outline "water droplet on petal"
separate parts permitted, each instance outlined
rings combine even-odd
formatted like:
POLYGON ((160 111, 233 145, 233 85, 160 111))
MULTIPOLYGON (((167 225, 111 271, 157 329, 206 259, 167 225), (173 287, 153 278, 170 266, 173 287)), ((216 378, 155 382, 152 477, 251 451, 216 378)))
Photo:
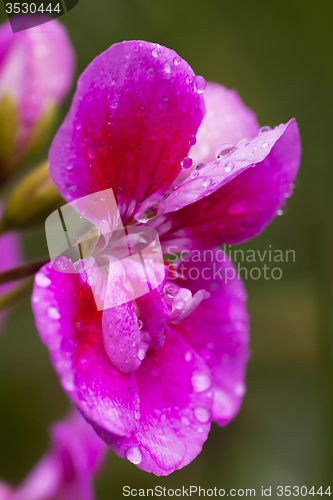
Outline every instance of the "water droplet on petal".
POLYGON ((192 146, 196 144, 196 139, 195 135, 191 135, 188 142, 189 145, 192 146))
POLYGON ((220 146, 217 151, 216 156, 219 159, 227 156, 233 152, 236 148, 234 145, 230 144, 224 144, 220 146))
POLYGON ((138 319, 137 322, 138 328, 141 329, 143 328, 143 323, 141 319, 138 319))
POLYGON ((141 348, 138 351, 137 355, 138 359, 142 361, 145 357, 146 356, 146 352, 145 349, 141 348))
POLYGON ((213 183, 211 182, 213 182, 211 178, 207 179, 203 182, 203 187, 207 188, 208 187, 213 183))
POLYGON ((242 148, 246 146, 248 144, 249 144, 250 141, 246 138, 245 138, 240 141, 239 142, 237 145, 238 148, 242 148))
POLYGON ((152 51, 152 53, 153 57, 157 58, 161 53, 161 48, 159 44, 158 43, 152 51))
POLYGON ((86 139, 85 142, 85 150, 86 154, 89 159, 94 159, 98 151, 98 147, 95 141, 91 139, 86 139))
POLYGON ((167 108, 169 104, 169 98, 165 96, 164 96, 159 102, 157 106, 159 110, 160 109, 167 109, 167 108))
POLYGON ((118 107, 119 103, 117 101, 113 101, 111 104, 111 108, 114 109, 116 109, 118 107))
POLYGON ((181 164, 182 168, 186 169, 191 167, 193 163, 193 161, 191 157, 186 157, 182 160, 181 164))
POLYGON ((199 173, 200 172, 195 171, 192 171, 191 176, 191 178, 194 178, 198 177, 199 173))
POLYGON ((82 124, 80 122, 76 122, 75 124, 75 128, 78 132, 82 127, 82 124))
POLYGON ((189 362, 190 361, 191 361, 193 357, 193 353, 191 351, 187 351, 185 355, 185 361, 189 362))
POLYGON ((198 407, 194 409, 194 414, 197 420, 202 423, 206 423, 210 420, 211 416, 210 412, 207 408, 203 407, 198 407))
POLYGON ((146 73, 149 78, 151 78, 155 77, 156 73, 154 68, 152 67, 148 69, 146 73))
POLYGON ((171 285, 169 285, 164 288, 164 290, 165 292, 168 297, 173 298, 177 292, 175 288, 171 285))
POLYGON ((264 126, 262 127, 261 127, 259 131, 259 135, 260 135, 267 132, 271 130, 271 127, 269 126, 264 126))
POLYGON ((227 210, 227 214, 232 216, 241 214, 242 213, 246 211, 247 207, 247 202, 245 199, 242 199, 235 201, 230 204, 227 210))
POLYGON ((193 83, 195 92, 200 93, 201 93, 206 89, 207 83, 204 77, 198 75, 194 77, 193 83))
POLYGON ((211 385, 211 380, 209 376, 206 373, 198 371, 195 371, 192 376, 192 384, 194 391, 198 393, 206 391, 211 385))
POLYGON ((164 71, 169 74, 172 73, 173 69, 174 69, 174 65, 173 61, 169 60, 164 63, 164 71))
POLYGON ((173 61, 175 66, 176 66, 180 65, 182 61, 181 57, 177 56, 173 59, 173 61))
POLYGON ((90 366, 90 363, 89 359, 84 355, 82 355, 78 358, 77 363, 77 367, 81 372, 85 372, 89 370, 90 366))
POLYGON ((142 460, 142 453, 139 447, 137 446, 130 446, 125 452, 125 458, 132 463, 136 465, 140 464, 142 460))
POLYGON ((233 165, 235 164, 231 162, 227 162, 225 166, 225 171, 228 173, 233 169, 235 165, 233 165))
POLYGON ((48 278, 43 274, 40 273, 36 275, 35 280, 36 284, 41 287, 44 288, 45 288, 51 285, 51 280, 48 278))
POLYGON ((55 307, 50 307, 48 310, 48 314, 49 318, 57 320, 58 318, 59 320, 61 316, 58 310, 59 309, 53 308, 55 307))

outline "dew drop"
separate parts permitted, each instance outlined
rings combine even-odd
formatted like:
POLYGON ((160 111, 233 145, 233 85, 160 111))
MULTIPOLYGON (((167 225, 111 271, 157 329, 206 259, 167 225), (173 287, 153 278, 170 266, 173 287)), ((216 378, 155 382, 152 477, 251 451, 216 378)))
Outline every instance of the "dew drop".
POLYGON ((53 319, 55 320, 60 319, 61 316, 58 310, 59 309, 53 308, 55 307, 50 307, 48 310, 48 314, 49 318, 53 319))
POLYGON ((78 358, 77 363, 77 368, 82 372, 86 372, 89 370, 90 366, 90 362, 88 358, 84 355, 82 355, 78 358))
POLYGON ((269 144, 266 142, 262 144, 263 149, 264 148, 268 147, 269 144))
POLYGON ((233 169, 235 165, 233 165, 235 164, 231 162, 227 162, 225 166, 225 171, 228 173, 233 169))
POLYGON ((211 381, 209 376, 208 375, 204 373, 199 371, 195 371, 192 376, 192 380, 191 378, 193 388, 195 392, 199 393, 204 391, 208 389, 211 385, 211 381))
POLYGON ((205 88, 206 90, 207 83, 204 77, 198 75, 194 77, 193 83, 195 92, 200 93, 204 92, 205 88))
POLYGON ((195 171, 192 171, 191 176, 191 178, 195 178, 199 176, 199 172, 195 171))
POLYGON ((190 362, 191 361, 193 357, 193 353, 191 351, 187 351, 185 355, 185 360, 186 362, 190 362))
POLYGON ((182 160, 181 164, 182 168, 187 169, 191 167, 193 163, 193 161, 191 157, 186 157, 182 160))
POLYGON ((181 418, 181 420, 182 424, 186 426, 190 425, 190 422, 188 418, 184 416, 181 418))
POLYGON ((94 159, 98 151, 98 149, 97 145, 95 141, 91 139, 86 139, 85 142, 85 150, 86 154, 89 159, 94 159))
POLYGON ((260 135, 267 132, 271 130, 271 127, 269 126, 264 126, 262 127, 261 127, 259 131, 259 135, 260 135))
POLYGON ((35 281, 37 285, 43 288, 45 288, 51 285, 51 280, 44 275, 40 273, 41 274, 36 274, 35 281))
POLYGON ((143 323, 141 319, 138 319, 137 322, 138 328, 141 329, 143 328, 143 323))
POLYGON ((164 63, 164 71, 169 74, 171 74, 174 68, 174 64, 173 61, 169 60, 164 63))
POLYGON ((169 285, 164 288, 164 290, 165 292, 168 297, 173 298, 175 296, 176 292, 176 289, 171 285, 169 285))
POLYGON ((237 145, 238 148, 242 148, 249 144, 250 141, 246 138, 245 138, 240 141, 239 142, 237 145))
POLYGON ((152 78, 155 77, 156 73, 154 67, 153 69, 152 67, 148 69, 146 73, 148 77, 148 78, 152 78))
POLYGON ((213 183, 211 182, 213 182, 211 178, 207 179, 203 182, 203 187, 207 188, 208 187, 213 183))
POLYGON ((75 124, 75 128, 77 131, 81 130, 82 126, 83 125, 79 122, 76 122, 75 124))
POLYGON ((118 107, 119 103, 117 101, 113 101, 111 104, 111 108, 114 109, 116 109, 118 107))
POLYGON ((136 465, 140 464, 142 460, 142 453, 139 447, 137 446, 130 446, 125 452, 125 458, 132 463, 136 465))
POLYGON ((160 45, 157 44, 153 50, 152 51, 152 56, 156 58, 161 54, 161 49, 160 45))
POLYGON ((211 415, 209 410, 207 408, 203 407, 196 407, 194 411, 195 418, 201 423, 207 423, 210 419, 211 415))
POLYGON ((232 153, 236 148, 234 145, 230 144, 222 144, 218 149, 216 156, 219 159, 225 157, 232 153))
POLYGON ((181 64, 182 60, 179 56, 176 56, 173 60, 174 65, 177 66, 181 64))
POLYGON ((189 145, 192 146, 196 144, 196 139, 195 135, 191 135, 188 142, 189 145))
POLYGON ((141 347, 138 351, 137 355, 138 359, 142 361, 144 359, 146 355, 146 351, 142 348, 141 347))
POLYGON ((168 105, 169 105, 169 101, 168 97, 164 96, 159 102, 157 106, 159 110, 160 109, 164 109, 163 110, 167 109, 168 105))

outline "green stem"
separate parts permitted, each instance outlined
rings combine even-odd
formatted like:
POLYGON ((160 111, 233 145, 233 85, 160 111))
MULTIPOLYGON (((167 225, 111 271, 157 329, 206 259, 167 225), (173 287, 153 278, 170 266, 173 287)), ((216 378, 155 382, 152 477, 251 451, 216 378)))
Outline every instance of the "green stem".
POLYGON ((16 304, 19 300, 32 291, 33 283, 34 280, 32 276, 21 283, 21 284, 12 290, 0 296, 0 310, 6 309, 16 304))
POLYGON ((50 259, 41 259, 29 262, 15 268, 4 271, 0 273, 0 285, 9 282, 21 279, 34 274, 44 265, 48 263, 50 259))

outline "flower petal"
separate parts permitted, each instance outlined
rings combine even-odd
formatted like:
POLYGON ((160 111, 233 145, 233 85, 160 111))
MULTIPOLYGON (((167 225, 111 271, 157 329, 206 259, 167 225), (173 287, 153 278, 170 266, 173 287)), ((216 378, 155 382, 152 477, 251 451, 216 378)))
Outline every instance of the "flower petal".
POLYGON ((183 277, 176 280, 176 284, 189 288, 193 294, 204 288, 210 292, 210 298, 201 302, 195 310, 177 326, 184 338, 205 361, 211 370, 213 381, 214 402, 212 418, 222 425, 230 421, 238 411, 245 391, 244 381, 246 364, 248 359, 248 344, 249 340, 248 325, 248 317, 245 304, 246 298, 245 289, 234 267, 225 254, 219 248, 199 253, 180 261, 180 270, 183 277))
POLYGON ((242 242, 260 233, 276 215, 278 210, 285 202, 285 198, 291 195, 294 180, 297 174, 301 155, 300 138, 296 122, 293 118, 288 124, 282 125, 271 131, 261 134, 246 146, 237 149, 228 156, 204 167, 198 171, 198 176, 187 180, 160 205, 160 211, 179 210, 156 218, 149 223, 156 228, 163 243, 164 252, 168 253, 167 248, 172 242, 180 251, 186 246, 189 250, 208 247, 213 248, 218 244, 242 242), (191 203, 195 199, 199 200, 191 203))
POLYGON ((36 275, 32 301, 32 305, 36 320, 37 327, 43 341, 49 349, 54 366, 60 378, 64 389, 80 410, 87 420, 91 421, 112 432, 122 435, 130 435, 135 425, 135 416, 137 412, 138 402, 137 397, 128 398, 128 393, 136 394, 137 390, 134 375, 125 376, 115 368, 108 357, 104 347, 102 331, 102 311, 97 310, 90 286, 82 280, 81 275, 59 272, 53 269, 52 264, 47 264, 36 275))
POLYGON ((122 457, 136 464, 142 469, 157 475, 166 475, 185 466, 198 455, 209 433, 212 401, 212 393, 209 389, 211 384, 210 374, 209 370, 201 358, 197 355, 174 329, 167 327, 167 340, 162 350, 149 350, 136 375, 140 399, 140 418, 136 432, 131 437, 123 438, 96 429, 102 438, 122 457))
POLYGON ((155 193, 160 197, 179 173, 181 160, 188 154, 191 139, 196 133, 202 119, 204 110, 203 97, 197 93, 193 82, 194 74, 190 67, 172 50, 146 42, 127 41, 113 46, 94 60, 79 78, 77 90, 69 113, 55 138, 50 151, 50 169, 51 175, 61 194, 68 201, 111 187, 117 196, 119 209, 124 223, 133 212, 139 210, 138 203, 155 193))
POLYGON ((7 93, 13 96, 18 104, 23 125, 27 127, 29 121, 34 122, 38 119, 48 103, 53 102, 60 103, 67 92, 71 83, 74 71, 74 52, 65 29, 56 19, 47 23, 34 28, 13 34, 8 21, 1 27, 0 34, 6 50, 0 52, 0 95, 7 93))
POLYGON ((92 428, 83 418, 76 409, 69 416, 65 421, 56 423, 52 428, 52 445, 50 450, 40 461, 23 482, 7 500, 50 500, 54 498, 65 500, 94 500, 92 485, 93 477, 105 456, 106 447, 102 440, 98 437, 92 428))
POLYGON ((194 166, 212 161, 215 157, 215 153, 218 147, 223 143, 229 143, 235 145, 244 138, 252 139, 258 134, 259 128, 255 114, 247 107, 244 104, 236 91, 228 89, 221 85, 216 83, 208 82, 203 95, 206 107, 206 114, 200 126, 196 137, 197 141, 190 151, 194 166))

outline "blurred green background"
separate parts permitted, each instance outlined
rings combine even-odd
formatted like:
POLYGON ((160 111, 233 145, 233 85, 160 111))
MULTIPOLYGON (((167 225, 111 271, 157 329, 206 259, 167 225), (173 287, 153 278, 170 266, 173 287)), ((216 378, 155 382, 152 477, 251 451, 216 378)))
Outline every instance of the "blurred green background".
MULTIPOLYGON (((225 428, 214 427, 198 458, 188 466, 166 478, 157 478, 138 469, 111 452, 96 486, 98 500, 121 499, 124 484, 136 488, 160 485, 172 488, 194 484, 209 488, 257 488, 281 485, 328 486, 332 480, 332 311, 332 258, 333 110, 333 28, 333 2, 328 0, 316 3, 305 0, 256 1, 190 0, 80 0, 78 6, 61 19, 68 29, 77 53, 77 74, 81 72, 92 59, 112 44, 127 39, 140 39, 157 42, 175 50, 190 64, 196 73, 238 91, 245 103, 255 111, 261 124, 274 126, 295 116, 299 124, 302 140, 303 154, 298 186, 289 202, 289 213, 276 219, 262 235, 238 248, 296 250, 296 262, 282 263, 283 277, 280 281, 269 280, 247 281, 248 306, 251 317, 252 357, 248 365, 247 391, 241 411, 235 420, 225 428)), ((0 347, 0 477, 17 483, 41 456, 48 444, 47 426, 65 413, 68 403, 50 364, 47 351, 39 341, 28 299, 18 306, 7 323, 0 347)), ((47 255, 44 230, 23 235, 27 258, 47 255)), ((5 19, 4 6, 0 5, 1 22, 5 19)), ((63 108, 63 117, 70 103, 69 98, 63 108)))

